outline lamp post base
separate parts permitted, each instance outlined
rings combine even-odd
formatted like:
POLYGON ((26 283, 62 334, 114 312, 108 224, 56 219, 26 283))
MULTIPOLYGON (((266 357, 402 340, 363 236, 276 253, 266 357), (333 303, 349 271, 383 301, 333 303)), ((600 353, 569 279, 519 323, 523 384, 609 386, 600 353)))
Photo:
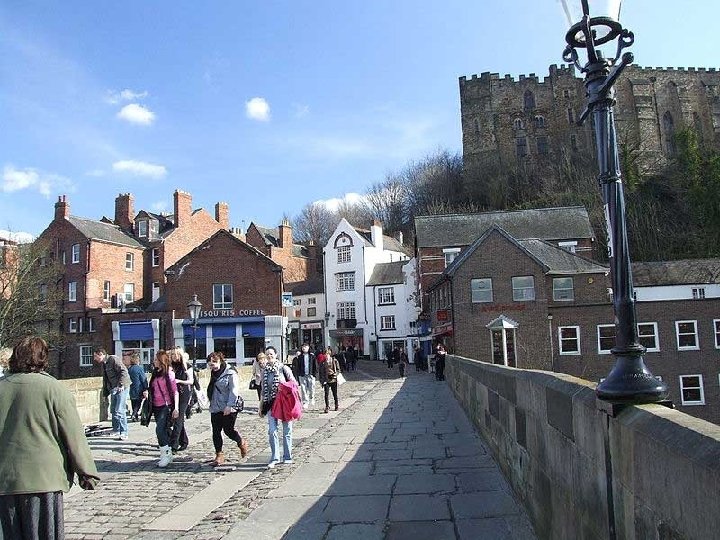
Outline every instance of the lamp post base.
POLYGON ((596 393, 599 399, 614 403, 635 404, 654 403, 665 400, 668 394, 667 385, 656 377, 647 369, 641 356, 618 356, 614 368, 607 377, 597 386, 596 393))

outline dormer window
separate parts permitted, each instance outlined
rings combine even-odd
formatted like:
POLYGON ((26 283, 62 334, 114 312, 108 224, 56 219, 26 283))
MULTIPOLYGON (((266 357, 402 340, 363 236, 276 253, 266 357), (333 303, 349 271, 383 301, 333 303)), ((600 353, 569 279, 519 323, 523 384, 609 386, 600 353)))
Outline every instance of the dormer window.
POLYGON ((149 237, 148 236, 148 221, 146 220, 141 220, 137 222, 137 231, 138 237, 145 238, 149 237))

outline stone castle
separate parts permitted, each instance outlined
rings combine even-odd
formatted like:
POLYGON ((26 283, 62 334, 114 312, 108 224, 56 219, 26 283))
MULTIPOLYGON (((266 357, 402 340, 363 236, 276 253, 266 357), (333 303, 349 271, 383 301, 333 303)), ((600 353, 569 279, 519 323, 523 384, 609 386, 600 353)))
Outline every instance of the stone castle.
MULTIPOLYGON (((582 78, 577 75, 574 66, 550 65, 548 76, 541 80, 534 74, 514 78, 487 72, 459 79, 464 158, 466 167, 476 167, 491 162, 505 166, 513 166, 526 161, 539 162, 556 159, 561 151, 594 151, 592 125, 590 118, 580 127, 576 123, 586 106, 585 90, 582 78)), ((693 128, 702 144, 720 148, 720 72, 712 68, 644 68, 631 65, 623 73, 615 86, 617 104, 614 110, 619 141, 636 151, 640 170, 653 171, 662 166, 675 151, 674 134, 680 129, 693 128)))

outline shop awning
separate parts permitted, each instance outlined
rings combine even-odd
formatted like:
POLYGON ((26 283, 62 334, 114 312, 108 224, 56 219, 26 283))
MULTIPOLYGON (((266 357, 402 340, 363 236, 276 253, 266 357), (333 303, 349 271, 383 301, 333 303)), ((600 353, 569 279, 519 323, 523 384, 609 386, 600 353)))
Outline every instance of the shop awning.
POLYGON ((143 340, 154 340, 154 335, 151 321, 147 321, 121 321, 119 324, 119 332, 120 340, 124 341, 143 340))

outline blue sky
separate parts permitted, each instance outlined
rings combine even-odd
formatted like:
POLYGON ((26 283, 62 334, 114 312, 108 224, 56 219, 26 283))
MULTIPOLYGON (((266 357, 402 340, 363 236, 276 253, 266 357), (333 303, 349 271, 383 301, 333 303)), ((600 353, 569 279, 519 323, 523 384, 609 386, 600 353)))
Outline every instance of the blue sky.
MULTIPOLYGON (((121 191, 134 193, 136 210, 172 211, 172 193, 177 187, 193 194, 193 206, 211 210, 217 200, 229 202, 232 226, 247 226, 252 220, 267 226, 277 225, 284 213, 293 216, 307 203, 358 192, 438 148, 461 151, 458 77, 484 72, 546 75, 550 63, 560 63, 565 31, 557 0, 482 1, 388 0, 138 1, 117 2, 2 0, 0 10, 0 229, 38 235, 51 220, 57 195, 67 194, 73 215, 92 218, 114 215, 114 199, 121 191)), ((720 1, 689 0, 680 13, 669 0, 635 0, 623 5, 623 22, 636 33, 634 51, 637 65, 717 67, 718 37, 711 23, 720 19, 720 1)))

